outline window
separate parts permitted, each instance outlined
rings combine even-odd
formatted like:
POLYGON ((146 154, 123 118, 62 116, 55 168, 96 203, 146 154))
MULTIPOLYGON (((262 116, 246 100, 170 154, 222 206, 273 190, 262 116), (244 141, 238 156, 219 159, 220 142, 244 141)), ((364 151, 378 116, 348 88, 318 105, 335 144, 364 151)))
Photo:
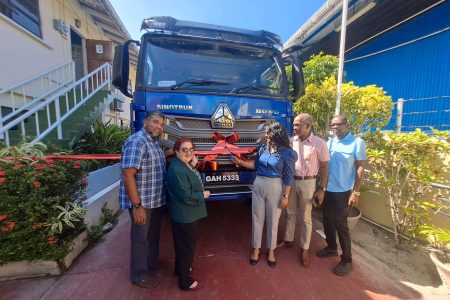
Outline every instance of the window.
POLYGON ((40 25, 39 8, 39 0, 0 0, 0 12, 38 37, 42 37, 41 29, 40 25))

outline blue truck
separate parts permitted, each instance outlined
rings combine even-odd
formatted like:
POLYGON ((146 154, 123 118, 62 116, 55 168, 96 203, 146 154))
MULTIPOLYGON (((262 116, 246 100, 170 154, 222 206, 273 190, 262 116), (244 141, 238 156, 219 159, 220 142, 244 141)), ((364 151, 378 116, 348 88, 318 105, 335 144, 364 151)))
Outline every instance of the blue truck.
MULTIPOLYGON (((165 133, 160 138, 161 147, 171 148, 178 137, 191 137, 198 150, 212 150, 217 144, 217 140, 212 137, 213 132, 226 138, 236 132, 240 139, 233 142, 234 147, 247 148, 257 147, 264 135, 264 125, 273 120, 280 122, 291 132, 294 114, 285 65, 292 65, 293 94, 295 100, 303 91, 304 87, 301 66, 296 56, 300 50, 295 47, 281 51, 282 44, 279 35, 263 30, 256 31, 178 20, 171 17, 154 17, 143 20, 141 30, 146 30, 140 41, 129 41, 116 47, 113 65, 113 85, 126 95, 133 98, 131 105, 131 131, 137 131, 142 127, 143 119, 147 112, 158 110, 166 115, 165 133), (134 92, 130 93, 129 78, 129 45, 134 42, 139 48, 139 54, 134 92)), ((228 156, 218 155, 213 164, 204 164, 200 170, 206 189, 211 191, 210 200, 244 199, 251 197, 251 188, 255 175, 253 171, 243 169, 233 164, 228 156)))

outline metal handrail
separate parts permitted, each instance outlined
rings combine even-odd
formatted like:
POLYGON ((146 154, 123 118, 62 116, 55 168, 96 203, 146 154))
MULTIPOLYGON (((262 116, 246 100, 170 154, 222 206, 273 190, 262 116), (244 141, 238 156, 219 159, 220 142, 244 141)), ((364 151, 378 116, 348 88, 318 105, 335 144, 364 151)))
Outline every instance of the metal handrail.
MULTIPOLYGON (((8 132, 8 130, 22 122, 29 117, 36 114, 36 137, 31 143, 35 143, 43 138, 54 129, 57 128, 58 139, 62 139, 62 132, 61 123, 69 117, 75 111, 101 89, 107 85, 110 90, 111 86, 111 64, 106 63, 74 83, 70 86, 62 90, 58 94, 51 97, 47 100, 37 105, 27 112, 23 114, 6 125, 0 128, 0 135, 8 132), (37 114, 42 108, 47 108, 48 128, 41 133, 39 126, 39 122, 37 114), (65 95, 67 111, 62 117, 61 114, 59 99, 65 95), (55 106, 56 121, 51 125, 49 106, 54 103, 55 106), (69 93, 73 91, 73 100, 74 107, 70 108, 69 99, 69 93), (79 89, 81 99, 78 103, 76 97, 77 89, 79 89), (83 95, 84 88, 86 88, 87 94, 83 95)), ((9 146, 9 135, 5 134, 6 145, 9 146)), ((25 129, 22 125, 22 135, 25 135, 25 129)))
MULTIPOLYGON (((11 122, 10 119, 12 119, 27 109, 40 102, 53 93, 65 86, 75 81, 75 65, 73 61, 69 61, 32 77, 0 91, 0 98, 7 100, 9 99, 12 112, 3 117, 0 109, 0 127, 2 127, 5 122, 11 122), (23 103, 21 106, 17 106, 17 104, 21 99, 23 103)), ((24 131, 24 123, 21 123, 22 130, 24 131)), ((0 133, 0 138, 3 139, 4 135, 0 133)))
POLYGON ((73 78, 75 78, 75 71, 74 64, 73 60, 68 62, 64 63, 63 64, 52 68, 48 70, 43 73, 41 73, 23 81, 16 84, 7 88, 0 90, 0 95, 5 94, 13 90, 15 90, 19 87, 28 84, 28 83, 34 81, 32 80, 38 79, 46 75, 59 69, 61 69, 70 64, 73 66, 72 69, 73 78))

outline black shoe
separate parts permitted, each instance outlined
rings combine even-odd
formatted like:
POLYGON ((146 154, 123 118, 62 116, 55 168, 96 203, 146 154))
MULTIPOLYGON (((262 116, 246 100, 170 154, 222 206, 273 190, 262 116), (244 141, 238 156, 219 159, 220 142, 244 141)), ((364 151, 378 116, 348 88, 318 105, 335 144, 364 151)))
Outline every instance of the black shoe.
POLYGON ((326 247, 316 252, 316 256, 323 258, 337 256, 338 254, 337 250, 331 249, 333 248, 326 247))
POLYGON ((349 274, 352 270, 352 262, 345 261, 341 260, 341 262, 334 268, 333 273, 339 276, 344 276, 349 274))
POLYGON ((276 266, 276 261, 272 261, 268 259, 267 261, 269 266, 272 268, 275 268, 276 266))
POLYGON ((133 282, 132 283, 142 288, 145 288, 150 289, 155 288, 158 284, 158 283, 155 278, 148 276, 147 278, 139 281, 133 282))
POLYGON ((254 266, 258 264, 259 260, 259 256, 258 259, 254 259, 250 258, 250 264, 254 266))
POLYGON ((251 265, 254 266, 258 264, 259 260, 259 253, 258 256, 256 259, 254 259, 250 257, 250 261, 249 259, 251 265))

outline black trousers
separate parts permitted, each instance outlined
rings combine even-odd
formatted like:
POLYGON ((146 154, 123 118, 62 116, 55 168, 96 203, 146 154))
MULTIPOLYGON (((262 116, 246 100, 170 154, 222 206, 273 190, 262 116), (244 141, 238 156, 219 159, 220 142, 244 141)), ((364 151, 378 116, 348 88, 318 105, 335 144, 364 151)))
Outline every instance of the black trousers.
POLYGON ((131 241, 130 262, 130 276, 132 282, 136 282, 146 278, 150 269, 158 266, 159 251, 160 233, 163 213, 166 206, 162 206, 162 207, 150 209, 145 209, 147 216, 147 222, 142 225, 136 225, 134 222, 132 209, 128 209, 131 217, 131 228, 130 237, 131 241))
POLYGON ((329 192, 325 192, 323 207, 323 220, 324 230, 326 237, 327 247, 337 250, 336 233, 337 232, 342 252, 341 256, 344 261, 351 262, 352 258, 351 251, 351 242, 347 219, 348 215, 348 200, 352 191, 340 192, 329 192))
POLYGON ((175 273, 178 277, 180 289, 187 289, 193 284, 194 280, 190 275, 190 268, 192 267, 198 236, 198 226, 199 220, 192 223, 179 223, 172 220, 172 226, 174 245, 176 257, 175 260, 175 273))

